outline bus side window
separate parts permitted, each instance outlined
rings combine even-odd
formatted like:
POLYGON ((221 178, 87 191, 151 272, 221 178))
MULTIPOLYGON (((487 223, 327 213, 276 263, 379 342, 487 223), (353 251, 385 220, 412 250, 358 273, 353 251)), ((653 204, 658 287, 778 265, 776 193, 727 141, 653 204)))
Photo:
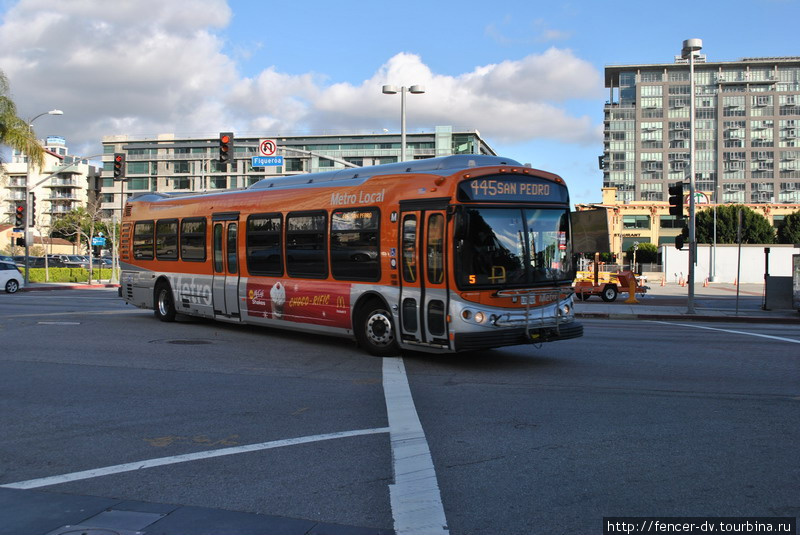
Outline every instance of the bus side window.
POLYGON ((154 257, 154 247, 155 243, 154 236, 154 225, 153 221, 140 221, 135 223, 134 227, 133 250, 134 259, 147 260, 152 260, 154 257))
POLYGON ((286 216, 286 261, 287 273, 292 277, 326 278, 328 271, 326 259, 327 253, 326 239, 327 233, 327 212, 315 212, 313 213, 291 213, 286 216))
POLYGON ((436 284, 442 283, 444 279, 443 265, 444 253, 444 217, 440 214, 433 214, 428 218, 427 243, 427 274, 429 282, 436 284))
POLYGON ((416 216, 412 215, 408 215, 403 218, 402 233, 402 265, 403 281, 412 283, 416 281, 416 230, 417 226, 416 221, 416 216))
POLYGON ((235 223, 229 223, 227 231, 227 239, 226 243, 227 247, 227 265, 229 274, 234 274, 238 273, 237 244, 237 234, 238 225, 235 223))
POLYGON ((204 218, 195 218, 193 219, 183 219, 180 226, 181 230, 180 237, 181 259, 185 261, 205 261, 206 257, 206 223, 204 218))
POLYGON ((268 275, 279 276, 283 275, 282 234, 282 215, 277 214, 258 214, 250 216, 247 221, 246 234, 246 252, 247 268, 251 275, 268 275))
POLYGON ((159 220, 156 224, 156 257, 160 260, 178 260, 178 219, 171 220, 159 220))

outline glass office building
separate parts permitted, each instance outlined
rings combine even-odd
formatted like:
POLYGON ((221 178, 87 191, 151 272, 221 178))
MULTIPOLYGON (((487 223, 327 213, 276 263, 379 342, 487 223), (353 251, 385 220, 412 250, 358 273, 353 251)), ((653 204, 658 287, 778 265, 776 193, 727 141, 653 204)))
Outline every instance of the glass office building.
MULTIPOLYGON (((800 202, 800 57, 743 58, 737 61, 709 62, 702 56, 694 63, 695 91, 695 170, 696 190, 705 194, 707 203, 783 204, 800 202)), ((676 59, 675 63, 665 64, 611 66, 605 67, 605 85, 609 90, 609 99, 604 108, 604 150, 600 163, 603 173, 603 187, 616 188, 616 200, 621 203, 637 201, 668 201, 667 188, 671 183, 688 180, 689 166, 690 103, 690 73, 687 61, 676 59)))

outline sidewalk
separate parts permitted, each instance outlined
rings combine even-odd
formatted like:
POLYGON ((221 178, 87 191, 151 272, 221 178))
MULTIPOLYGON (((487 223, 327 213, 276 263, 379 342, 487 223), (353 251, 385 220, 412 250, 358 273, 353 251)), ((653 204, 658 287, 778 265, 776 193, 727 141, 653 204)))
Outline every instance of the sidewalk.
POLYGON ((738 311, 737 307, 737 286, 729 283, 712 283, 705 287, 700 283, 695 285, 694 300, 695 314, 688 314, 688 288, 671 282, 663 286, 658 281, 649 283, 650 288, 646 295, 637 295, 638 304, 627 304, 628 293, 620 294, 615 302, 606 303, 598 297, 592 297, 586 301, 575 300, 576 317, 583 318, 620 319, 648 319, 689 321, 693 320, 710 321, 774 323, 795 323, 800 325, 800 314, 797 310, 787 309, 763 310, 763 284, 745 283, 738 286, 738 311))

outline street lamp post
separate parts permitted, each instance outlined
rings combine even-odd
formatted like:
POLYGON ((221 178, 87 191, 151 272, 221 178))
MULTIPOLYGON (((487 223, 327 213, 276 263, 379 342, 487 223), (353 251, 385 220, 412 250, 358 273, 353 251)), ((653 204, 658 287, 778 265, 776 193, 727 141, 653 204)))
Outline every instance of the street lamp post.
MULTIPOLYGON (((29 220, 31 216, 30 208, 31 208, 30 198, 31 166, 31 156, 26 154, 26 171, 25 198, 24 202, 25 210, 24 224, 23 231, 25 247, 25 266, 24 279, 26 286, 29 282, 29 255, 30 251, 29 226, 30 228, 29 220)), ((33 134, 33 122, 40 117, 46 115, 63 115, 63 111, 58 109, 54 109, 49 111, 41 113, 35 116, 27 122, 29 129, 33 134)))
POLYGON ((690 71, 690 117, 689 156, 690 162, 689 175, 689 251, 688 282, 688 295, 687 314, 695 314, 694 298, 695 267, 697 260, 697 253, 695 217, 695 100, 694 61, 698 51, 702 49, 702 39, 688 39, 683 42, 681 57, 688 60, 690 71))
POLYGON ((391 85, 384 85, 381 91, 385 94, 395 94, 399 92, 401 93, 401 156, 400 161, 406 161, 406 124, 405 105, 406 93, 419 94, 425 93, 425 89, 424 86, 418 85, 413 85, 409 87, 404 86, 398 87, 391 85))

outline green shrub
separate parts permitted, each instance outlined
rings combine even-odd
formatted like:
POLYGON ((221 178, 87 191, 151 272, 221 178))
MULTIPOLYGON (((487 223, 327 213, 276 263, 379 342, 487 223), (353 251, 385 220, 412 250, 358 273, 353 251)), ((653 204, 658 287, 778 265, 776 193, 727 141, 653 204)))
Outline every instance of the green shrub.
MULTIPOLYGON (((88 282, 88 270, 83 268, 65 268, 48 268, 49 274, 49 280, 45 280, 45 268, 31 268, 29 271, 29 280, 32 282, 80 282, 84 283, 88 282)), ((100 280, 109 280, 112 269, 93 269, 93 282, 100 280)))

